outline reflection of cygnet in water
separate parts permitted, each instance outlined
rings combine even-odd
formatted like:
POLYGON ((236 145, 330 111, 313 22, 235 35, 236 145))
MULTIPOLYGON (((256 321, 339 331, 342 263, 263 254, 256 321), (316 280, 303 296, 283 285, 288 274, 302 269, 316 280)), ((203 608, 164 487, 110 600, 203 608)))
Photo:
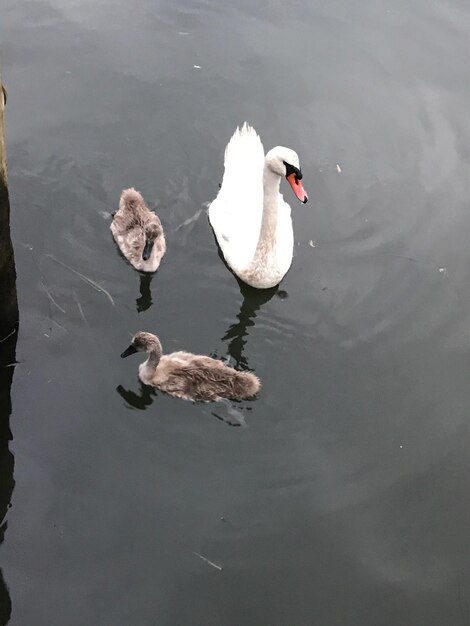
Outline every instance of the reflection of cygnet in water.
POLYGON ((135 391, 125 389, 122 385, 118 385, 116 390, 130 408, 140 410, 144 410, 153 403, 153 399, 156 394, 156 390, 140 382, 140 388, 139 393, 133 392, 135 391))
MULTIPOLYGON (((215 407, 211 412, 214 417, 230 426, 237 427, 242 427, 244 428, 248 426, 245 418, 242 412, 230 403, 230 401, 224 398, 219 400, 215 407)), ((252 407, 246 407, 249 411, 252 407)))
POLYGON ((153 277, 153 273, 146 273, 140 272, 140 297, 136 299, 137 312, 142 312, 148 310, 152 304, 151 283, 153 277))
POLYGON ((151 385, 169 394, 186 400, 205 401, 217 401, 222 398, 239 399, 251 398, 256 395, 260 388, 260 381, 252 372, 240 372, 213 358, 181 351, 163 355, 161 343, 157 336, 146 332, 138 332, 133 338, 131 345, 121 354, 122 359, 137 352, 145 352, 149 354, 147 360, 139 366, 139 378, 144 384, 151 385))
POLYGON ((149 272, 153 272, 157 270, 166 250, 166 244, 161 222, 157 215, 148 209, 141 194, 134 189, 130 188, 122 192, 118 209, 114 215, 112 223, 110 227, 115 240, 126 259, 138 270, 149 272))
MULTIPOLYGON (((227 399, 223 398, 209 406, 213 407, 211 411, 211 415, 231 427, 248 427, 245 417, 241 410, 251 411, 253 407, 247 406, 237 408, 227 399)), ((134 391, 126 389, 121 385, 117 386, 116 390, 123 399, 128 407, 137 410, 145 410, 152 404, 157 392, 155 388, 149 386, 144 384, 140 380, 140 388, 138 393, 134 391)))

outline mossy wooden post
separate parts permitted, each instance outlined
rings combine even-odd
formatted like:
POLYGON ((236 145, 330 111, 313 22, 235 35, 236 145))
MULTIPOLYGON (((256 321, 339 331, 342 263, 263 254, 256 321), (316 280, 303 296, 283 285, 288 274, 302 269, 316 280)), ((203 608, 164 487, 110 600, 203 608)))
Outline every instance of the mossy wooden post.
POLYGON ((4 125, 4 112, 6 101, 6 93, 4 88, 0 76, 0 179, 3 185, 7 188, 7 175, 6 152, 5 138, 4 125))
POLYGON ((3 186, 7 187, 7 174, 6 151, 5 139, 4 124, 4 113, 6 101, 6 92, 3 86, 0 75, 0 180, 3 186))
POLYGON ((10 211, 8 191, 6 151, 5 132, 4 124, 5 114, 6 95, 0 75, 0 295, 0 341, 7 335, 15 330, 18 322, 18 312, 16 290, 16 274, 13 249, 10 234, 10 211))

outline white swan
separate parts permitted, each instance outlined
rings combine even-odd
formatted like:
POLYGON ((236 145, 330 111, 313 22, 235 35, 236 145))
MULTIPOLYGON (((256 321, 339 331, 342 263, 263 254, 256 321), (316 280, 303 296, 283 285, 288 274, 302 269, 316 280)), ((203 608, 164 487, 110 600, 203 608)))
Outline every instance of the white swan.
POLYGON ((209 208, 209 219, 226 262, 235 274, 244 282, 256 288, 269 288, 279 284, 291 265, 293 254, 293 233, 290 207, 279 192, 281 176, 286 177, 298 199, 305 204, 309 200, 301 182, 302 176, 298 156, 293 150, 279 146, 269 151, 265 157, 262 143, 256 131, 245 122, 242 128, 237 128, 225 150, 225 168, 223 180, 219 193, 209 208))

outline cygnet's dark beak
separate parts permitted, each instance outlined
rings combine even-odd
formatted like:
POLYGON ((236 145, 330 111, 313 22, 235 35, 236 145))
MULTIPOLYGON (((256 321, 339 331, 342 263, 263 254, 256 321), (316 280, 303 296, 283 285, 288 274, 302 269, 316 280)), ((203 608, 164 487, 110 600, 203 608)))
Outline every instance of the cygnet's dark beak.
POLYGON ((137 348, 132 344, 121 354, 121 358, 125 358, 137 352, 137 348))
POLYGON ((150 240, 146 239, 145 245, 143 250, 142 257, 143 260, 146 261, 150 258, 154 244, 154 240, 150 240))

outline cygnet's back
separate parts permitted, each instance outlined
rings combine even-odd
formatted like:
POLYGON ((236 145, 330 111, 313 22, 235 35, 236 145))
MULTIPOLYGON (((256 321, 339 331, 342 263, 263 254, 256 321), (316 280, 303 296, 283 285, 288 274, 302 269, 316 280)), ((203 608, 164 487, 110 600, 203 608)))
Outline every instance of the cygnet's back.
POLYGON ((166 243, 161 222, 157 215, 148 209, 141 194, 133 188, 122 191, 119 208, 114 215, 112 223, 110 227, 116 242, 126 259, 138 270, 148 272, 153 272, 157 270, 166 250, 166 243))
POLYGON ((228 366, 222 362, 207 356, 176 352, 162 357, 151 383, 168 393, 185 399, 203 401, 216 401, 222 398, 239 399, 251 398, 256 395, 260 388, 260 381, 255 375, 249 372, 242 372, 228 366))

